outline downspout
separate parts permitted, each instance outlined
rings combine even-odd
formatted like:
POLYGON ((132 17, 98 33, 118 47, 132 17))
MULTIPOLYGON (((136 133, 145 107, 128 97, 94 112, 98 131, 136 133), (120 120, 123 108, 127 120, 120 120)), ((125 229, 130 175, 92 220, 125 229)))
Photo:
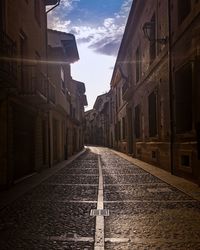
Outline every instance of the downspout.
MULTIPOLYGON (((49 154, 48 153, 49 169, 51 166, 51 136, 50 121, 50 111, 48 111, 48 119, 47 117, 48 121, 48 152, 49 154)), ((57 4, 55 5, 47 11, 46 12, 46 35, 45 33, 46 37, 46 60, 48 57, 48 43, 47 28, 47 14, 58 6, 60 5, 60 0, 58 0, 57 4)), ((48 65, 46 69, 47 71, 47 79, 49 74, 48 71, 48 65)), ((48 99, 49 97, 49 83, 48 85, 48 99)))
POLYGON ((60 0, 58 0, 57 4, 55 5, 47 11, 46 10, 46 14, 47 14, 55 8, 60 5, 60 0))
MULTIPOLYGON (((51 140, 50 133, 51 135, 50 130, 50 112, 48 109, 47 114, 47 126, 48 132, 47 130, 48 136, 48 163, 50 169, 51 166, 51 140)), ((48 58, 48 44, 47 29, 47 12, 45 12, 46 14, 46 27, 45 36, 46 42, 45 40, 46 46, 46 61, 48 58)), ((47 88, 48 94, 48 98, 47 102, 49 102, 49 84, 48 82, 47 88)), ((48 61, 46 65, 47 79, 48 77, 48 61)))
POLYGON ((170 166, 172 176, 174 173, 174 149, 173 151, 174 145, 174 120, 173 95, 173 91, 172 72, 172 65, 171 44, 171 0, 168 0, 168 48, 169 72, 169 96, 170 114, 170 166))

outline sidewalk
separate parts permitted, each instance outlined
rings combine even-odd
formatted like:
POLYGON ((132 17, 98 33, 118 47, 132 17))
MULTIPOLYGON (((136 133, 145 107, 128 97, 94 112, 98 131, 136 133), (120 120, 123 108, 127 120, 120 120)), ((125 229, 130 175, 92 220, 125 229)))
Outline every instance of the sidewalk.
POLYGON ((175 187, 181 191, 187 194, 193 198, 199 201, 200 201, 200 187, 196 184, 183 178, 175 176, 168 172, 164 170, 147 163, 135 158, 130 157, 123 153, 111 149, 111 151, 112 151, 116 154, 127 160, 133 164, 139 167, 157 177, 167 183, 175 187))
POLYGON ((61 162, 50 168, 45 169, 40 173, 38 173, 34 174, 20 182, 14 185, 14 186, 7 190, 0 192, 0 209, 1 209, 8 205, 28 191, 36 186, 63 168, 67 165, 69 164, 77 158, 84 153, 85 153, 86 149, 84 149, 81 151, 67 160, 61 162))

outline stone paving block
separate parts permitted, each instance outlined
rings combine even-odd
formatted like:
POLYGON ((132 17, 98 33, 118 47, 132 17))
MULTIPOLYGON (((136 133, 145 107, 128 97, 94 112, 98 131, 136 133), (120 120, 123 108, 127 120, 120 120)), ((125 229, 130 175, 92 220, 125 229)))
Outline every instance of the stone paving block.
POLYGON ((94 244, 89 242, 90 243, 81 242, 77 243, 73 242, 61 241, 55 241, 43 239, 37 239, 23 238, 20 238, 9 241, 0 240, 0 245, 2 250, 36 250, 34 249, 43 250, 64 250, 62 249, 69 250, 93 250, 94 248, 94 244))
POLYGON ((94 231, 95 221, 93 217, 90 217, 90 210, 96 208, 96 204, 73 203, 65 202, 61 202, 33 201, 21 199, 14 203, 10 206, 0 212, 0 227, 1 233, 0 238, 8 235, 11 233, 17 237, 22 234, 36 236, 38 235, 49 236, 61 235, 67 232, 67 233, 72 234, 76 233, 84 237, 90 237, 94 235, 94 231))
POLYGON ((147 183, 159 183, 163 182, 159 179, 153 176, 147 174, 145 175, 141 175, 137 174, 139 175, 125 176, 121 175, 115 176, 114 175, 110 176, 105 176, 104 179, 104 183, 107 184, 117 183, 122 184, 142 183, 144 182, 147 183))
MULTIPOLYGON (((117 156, 108 149, 98 147, 103 170, 104 188, 104 209, 109 209, 109 216, 104 217, 105 233, 105 238, 111 241, 105 243, 105 249, 111 250, 158 249, 176 249, 180 250, 189 249, 193 250, 200 249, 200 203, 187 195, 127 161, 117 156), (129 239, 125 242, 119 240, 121 239, 129 239)), ((66 249, 87 250, 94 249, 95 221, 95 216, 90 216, 90 212, 97 209, 98 169, 98 155, 87 149, 87 153, 81 156, 76 160, 55 174, 2 210, 0 212, 0 249, 43 249, 66 249)))
POLYGON ((111 202, 105 202, 105 209, 108 209, 110 212, 110 219, 112 215, 113 215, 117 216, 125 214, 129 215, 133 214, 134 215, 141 215, 139 214, 145 215, 154 214, 159 212, 160 211, 164 212, 166 210, 171 210, 175 209, 179 210, 183 208, 183 209, 192 211, 195 210, 199 212, 200 210, 200 206, 199 202, 195 201, 175 202, 177 201, 167 202, 155 202, 149 201, 145 202, 141 200, 139 201, 134 201, 134 200, 130 202, 119 201, 111 202))
POLYGON ((43 184, 33 189, 27 193, 26 193, 25 197, 26 199, 35 200, 52 201, 73 200, 77 200, 81 201, 88 200, 96 200, 97 194, 97 186, 85 186, 65 185, 58 185, 54 184, 50 185, 45 185, 43 184))
POLYGON ((112 201, 121 200, 141 200, 139 201, 148 200, 156 201, 163 200, 161 201, 166 200, 166 201, 171 200, 171 201, 176 200, 192 200, 192 198, 176 189, 172 187, 169 187, 169 185, 160 183, 160 185, 158 184, 151 184, 150 182, 150 184, 138 186, 139 185, 131 186, 122 186, 124 185, 116 186, 107 186, 105 187, 104 196, 105 200, 114 200, 112 201))
POLYGON ((98 168, 84 168, 78 167, 80 168, 74 168, 70 166, 70 168, 65 168, 58 172, 60 176, 61 175, 76 174, 89 174, 98 175, 99 173, 99 172, 98 168))
POLYGON ((74 176, 69 175, 71 176, 54 175, 46 180, 45 183, 49 183, 68 184, 91 184, 98 183, 98 176, 78 176, 74 175, 74 176))
POLYGON ((94 168, 98 169, 98 162, 97 160, 93 161, 95 160, 79 160, 75 161, 71 164, 70 164, 69 168, 80 168, 84 169, 85 168, 89 168, 93 169, 94 168))
POLYGON ((117 216, 111 211, 110 218, 106 217, 105 223, 106 227, 105 232, 106 237, 112 238, 123 237, 129 238, 131 245, 140 244, 145 243, 146 246, 151 246, 155 241, 158 248, 161 243, 161 245, 171 245, 171 250, 173 245, 182 245, 189 244, 193 241, 194 245, 200 245, 200 235, 199 220, 200 218, 199 209, 184 209, 180 208, 178 209, 167 209, 159 210, 155 213, 147 214, 122 214, 117 216))
POLYGON ((121 244, 113 243, 106 243, 105 245, 105 249, 108 250, 148 250, 167 250, 171 249, 176 250, 199 250, 200 248, 200 243, 193 243, 191 242, 187 243, 183 242, 175 243, 167 243, 169 242, 163 243, 157 242, 153 244, 137 243, 125 243, 121 244))

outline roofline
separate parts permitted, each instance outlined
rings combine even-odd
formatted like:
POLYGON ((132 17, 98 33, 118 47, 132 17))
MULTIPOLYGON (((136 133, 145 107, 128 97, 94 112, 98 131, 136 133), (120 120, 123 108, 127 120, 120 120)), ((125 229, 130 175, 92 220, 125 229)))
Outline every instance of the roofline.
POLYGON ((75 39, 75 35, 74 34, 65 32, 52 29, 47 28, 49 29, 47 29, 48 32, 52 32, 66 35, 70 35, 71 36, 75 39))
POLYGON ((110 83, 110 86, 112 86, 112 81, 113 83, 114 78, 118 65, 118 63, 120 59, 122 51, 125 45, 125 42, 129 34, 128 33, 129 26, 132 20, 132 18, 134 14, 135 8, 137 1, 138 0, 133 0, 129 14, 126 24, 124 32, 120 45, 117 56, 115 63, 113 72, 110 83))

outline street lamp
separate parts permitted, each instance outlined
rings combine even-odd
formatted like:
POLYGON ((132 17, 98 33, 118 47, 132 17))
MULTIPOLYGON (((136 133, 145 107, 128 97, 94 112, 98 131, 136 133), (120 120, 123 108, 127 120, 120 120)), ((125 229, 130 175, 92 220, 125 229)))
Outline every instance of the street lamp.
POLYGON ((161 38, 152 38, 151 34, 155 29, 155 22, 148 22, 144 23, 143 27, 142 27, 144 35, 150 42, 157 42, 164 45, 168 42, 168 38, 167 37, 161 38))

